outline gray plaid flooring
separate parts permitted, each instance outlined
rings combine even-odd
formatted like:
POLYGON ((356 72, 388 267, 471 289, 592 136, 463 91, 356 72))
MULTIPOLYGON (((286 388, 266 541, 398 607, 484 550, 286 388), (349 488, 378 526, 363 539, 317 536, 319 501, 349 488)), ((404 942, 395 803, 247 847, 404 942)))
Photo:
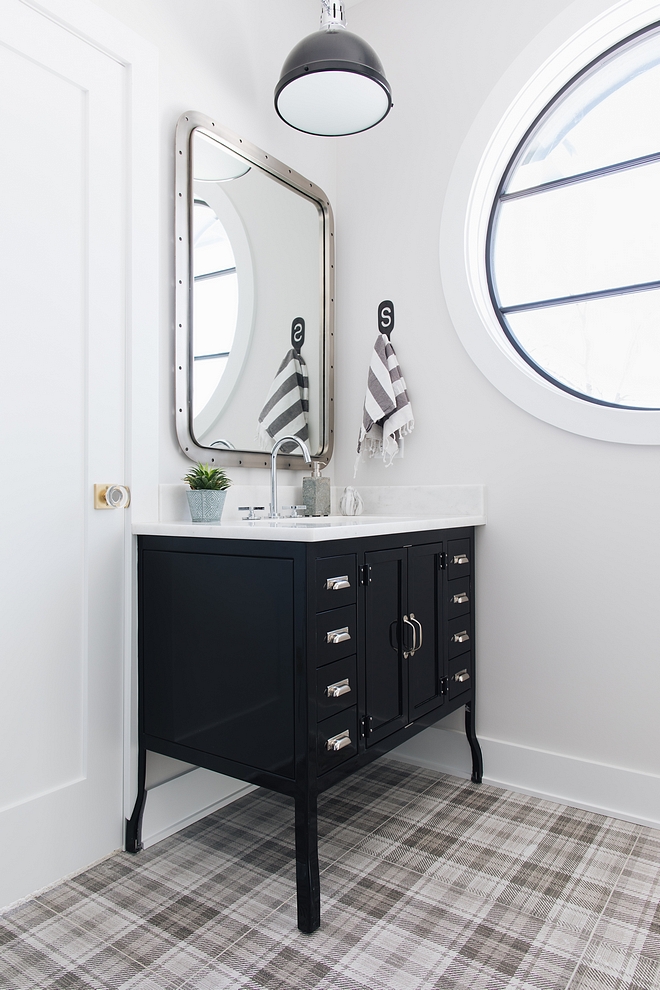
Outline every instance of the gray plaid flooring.
POLYGON ((296 930, 293 852, 293 809, 291 800, 262 790, 255 792, 135 857, 120 853, 0 917, 0 986, 5 990, 351 990, 523 990, 660 990, 660 832, 386 760, 371 765, 322 797, 320 812, 322 888, 322 929, 310 937, 296 930))

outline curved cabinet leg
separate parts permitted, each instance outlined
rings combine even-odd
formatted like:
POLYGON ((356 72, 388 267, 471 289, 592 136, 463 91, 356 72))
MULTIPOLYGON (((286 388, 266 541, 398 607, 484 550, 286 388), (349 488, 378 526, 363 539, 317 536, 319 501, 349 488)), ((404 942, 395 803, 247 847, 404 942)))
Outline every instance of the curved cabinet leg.
POLYGON ((474 783, 482 783, 483 773, 483 761, 481 749, 476 734, 474 702, 471 702, 465 705, 465 729, 468 742, 470 746, 472 757, 472 773, 471 778, 474 783))
POLYGON ((138 756, 138 793, 131 817, 126 823, 125 851, 135 854, 143 848, 141 839, 142 825, 142 820, 146 798, 146 750, 140 748, 138 756))
POLYGON ((305 933, 312 933, 320 927, 320 886, 318 856, 317 817, 317 793, 302 793, 295 797, 295 831, 298 928, 305 933))

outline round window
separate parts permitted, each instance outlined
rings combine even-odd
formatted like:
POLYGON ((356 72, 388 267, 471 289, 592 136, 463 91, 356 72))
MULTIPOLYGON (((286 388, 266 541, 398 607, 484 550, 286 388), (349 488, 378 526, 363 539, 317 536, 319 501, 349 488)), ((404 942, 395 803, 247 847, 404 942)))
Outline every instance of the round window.
POLYGON ((491 211, 486 240, 486 271, 491 301, 506 337, 526 363, 545 380, 573 396, 597 404, 635 410, 660 410, 660 113, 660 27, 655 24, 609 49, 574 77, 546 107, 524 136, 504 173, 491 211))

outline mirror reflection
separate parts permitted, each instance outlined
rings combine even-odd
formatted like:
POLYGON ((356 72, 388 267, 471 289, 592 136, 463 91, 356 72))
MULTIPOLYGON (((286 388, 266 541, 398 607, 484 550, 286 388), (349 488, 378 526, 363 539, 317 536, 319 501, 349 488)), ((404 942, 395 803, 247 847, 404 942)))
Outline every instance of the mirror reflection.
POLYGON ((314 455, 322 452, 326 441, 324 434, 324 215, 319 202, 232 150, 201 127, 195 127, 190 138, 191 201, 189 222, 191 287, 190 292, 189 388, 190 432, 196 445, 217 450, 270 451, 275 440, 287 434, 305 439, 314 455))
POLYGON ((194 283, 193 308, 195 315, 193 330, 193 417, 197 417, 208 404, 225 371, 234 341, 238 312, 238 282, 235 259, 227 232, 212 208, 201 198, 193 203, 193 277, 194 283))

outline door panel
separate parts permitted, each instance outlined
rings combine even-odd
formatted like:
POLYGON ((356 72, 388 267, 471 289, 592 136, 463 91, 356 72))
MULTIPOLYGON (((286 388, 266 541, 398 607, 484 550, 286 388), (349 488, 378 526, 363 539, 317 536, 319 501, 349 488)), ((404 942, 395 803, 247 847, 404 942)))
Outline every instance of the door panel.
POLYGON ((371 719, 371 731, 367 739, 367 746, 407 724, 408 699, 407 682, 404 676, 404 663, 401 645, 402 626, 401 619, 404 609, 404 590, 406 586, 406 549, 401 548, 364 554, 370 577, 365 594, 365 711, 371 719))
MULTIPOLYGON (((422 646, 408 660, 409 682, 409 722, 441 705, 444 699, 441 693, 441 680, 443 672, 442 613, 442 571, 440 567, 440 555, 444 546, 440 543, 430 545, 410 547, 408 551, 408 611, 410 620, 421 627, 422 646)), ((417 632, 419 642, 420 631, 418 627, 417 632)))
POLYGON ((113 851, 122 843, 122 674, 124 635, 125 511, 93 512, 93 482, 124 483, 126 199, 126 115, 125 68, 40 12, 16 0, 5 0, 0 25, 0 125, 6 138, 0 150, 3 183, 0 189, 1 267, 0 323, 5 328, 0 376, 0 451, 13 483, 2 486, 0 512, 10 522, 0 534, 0 596, 4 606, 0 632, 0 744, 3 756, 0 772, 0 906, 12 902, 113 851))

